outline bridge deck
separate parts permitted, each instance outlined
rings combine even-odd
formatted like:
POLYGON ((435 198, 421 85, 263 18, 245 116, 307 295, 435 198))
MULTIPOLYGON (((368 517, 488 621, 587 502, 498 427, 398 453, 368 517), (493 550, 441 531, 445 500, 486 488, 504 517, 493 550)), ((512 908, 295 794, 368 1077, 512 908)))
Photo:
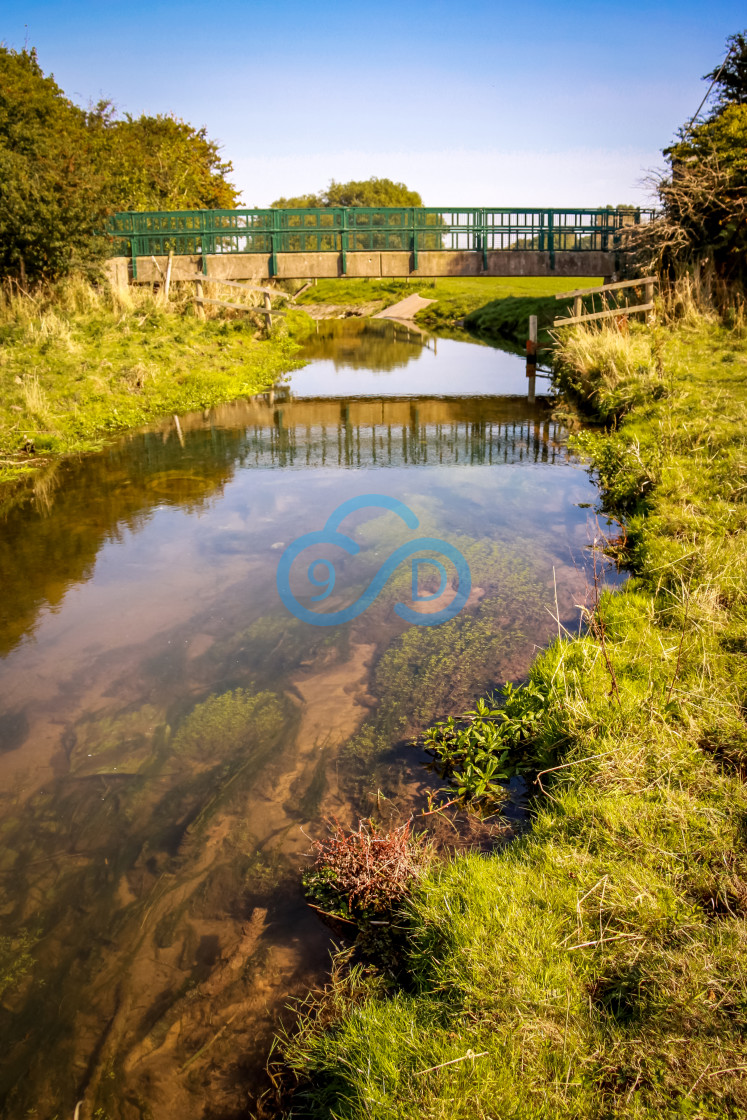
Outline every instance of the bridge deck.
POLYGON ((635 227, 651 219, 652 211, 629 208, 568 209, 382 208, 355 207, 284 210, 130 212, 113 215, 108 226, 113 258, 127 259, 133 280, 148 282, 160 278, 153 259, 161 265, 170 252, 175 256, 173 279, 193 278, 196 272, 231 279, 430 276, 607 275, 615 271, 620 254, 625 252, 635 227))

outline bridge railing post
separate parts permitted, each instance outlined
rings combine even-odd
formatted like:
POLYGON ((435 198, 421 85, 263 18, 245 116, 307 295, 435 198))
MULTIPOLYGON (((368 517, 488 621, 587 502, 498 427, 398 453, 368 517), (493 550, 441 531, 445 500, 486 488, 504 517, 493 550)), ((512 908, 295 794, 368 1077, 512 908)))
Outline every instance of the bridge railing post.
POLYGON ((137 280, 137 258, 139 254, 139 239, 135 233, 133 232, 130 238, 132 266, 132 272, 133 280, 137 280))
POLYGON ((415 208, 411 209, 411 241, 412 263, 412 271, 418 271, 418 234, 416 222, 417 222, 416 216, 417 212, 415 208))
POLYGON ((278 233, 279 212, 276 210, 272 210, 272 227, 270 237, 271 252, 270 255, 270 273, 271 277, 276 277, 278 273, 278 259, 277 261, 279 232, 278 233))
POLYGON ((475 222, 475 249, 482 252, 482 268, 484 272, 488 272, 487 241, 487 234, 486 213, 484 209, 480 209, 475 212, 474 218, 475 222))

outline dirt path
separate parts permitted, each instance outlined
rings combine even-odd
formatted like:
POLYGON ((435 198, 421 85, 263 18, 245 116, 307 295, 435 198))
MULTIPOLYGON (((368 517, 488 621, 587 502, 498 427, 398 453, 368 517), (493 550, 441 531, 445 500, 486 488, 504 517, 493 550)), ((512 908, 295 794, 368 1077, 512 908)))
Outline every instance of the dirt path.
POLYGON ((413 320, 417 313, 437 300, 427 299, 417 294, 413 294, 377 313, 373 318, 382 318, 402 320, 413 320))
POLYGON ((301 309, 313 319, 318 320, 332 319, 357 318, 370 316, 380 308, 382 300, 376 300, 363 304, 309 304, 299 305, 301 309))

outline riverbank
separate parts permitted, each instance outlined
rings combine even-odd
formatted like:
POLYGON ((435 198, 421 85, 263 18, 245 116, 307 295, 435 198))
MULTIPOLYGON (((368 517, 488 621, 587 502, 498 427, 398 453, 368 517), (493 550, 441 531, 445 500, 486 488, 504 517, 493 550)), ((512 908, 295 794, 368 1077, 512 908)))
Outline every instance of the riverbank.
POLYGON ((254 337, 258 327, 245 316, 196 318, 179 295, 166 307, 148 291, 133 290, 123 301, 106 288, 97 289, 82 281, 70 280, 56 288, 27 295, 3 295, 0 306, 0 484, 38 469, 56 456, 95 450, 115 434, 153 421, 165 415, 204 408, 264 391, 297 365, 295 344, 283 328, 264 341, 254 337))
MULTIPOLYGON (((378 301, 377 311, 415 293, 435 302, 416 316, 417 324, 430 329, 453 328, 471 313, 494 301, 507 302, 509 298, 526 299, 539 299, 580 286, 590 286, 602 282, 600 278, 591 277, 574 280, 567 278, 518 277, 514 278, 464 277, 429 279, 414 277, 410 280, 376 280, 354 279, 320 280, 296 299, 299 306, 314 304, 347 305, 368 305, 378 301)), ((525 322, 521 330, 527 331, 525 322)))
MULTIPOLYGON (((502 345, 512 345, 524 351, 527 337, 529 316, 537 316, 539 351, 550 352, 555 346, 553 324, 555 318, 573 314, 573 300, 558 301, 553 294, 539 292, 523 295, 512 295, 507 298, 497 298, 469 312, 464 319, 464 327, 473 334, 489 342, 497 342, 502 345)), ((584 305, 586 313, 605 310, 608 306, 602 293, 585 297, 584 305)), ((602 280, 588 281, 579 280, 575 284, 569 281, 558 292, 569 291, 602 284, 602 280)))
POLYGON ((744 838, 747 669, 747 470, 744 433, 747 416, 747 340, 742 323, 730 329, 693 311, 671 326, 632 326, 631 332, 575 330, 564 337, 557 352, 561 383, 606 429, 577 436, 577 446, 597 471, 604 507, 621 519, 620 535, 606 546, 621 556, 633 575, 614 595, 590 587, 585 636, 560 635, 532 667, 534 727, 524 760, 534 771, 536 796, 531 829, 496 855, 464 854, 430 871, 415 890, 407 921, 410 929, 402 986, 358 971, 337 983, 285 1050, 299 1083, 292 1115, 357 1118, 501 1117, 737 1117, 747 1110, 747 1005, 747 849, 744 838))
POLYGON ((471 311, 465 316, 464 325, 467 330, 484 339, 524 349, 528 334, 529 316, 536 315, 538 320, 538 344, 543 351, 553 346, 549 333, 555 316, 560 316, 565 305, 555 299, 553 295, 527 295, 496 299, 471 311))

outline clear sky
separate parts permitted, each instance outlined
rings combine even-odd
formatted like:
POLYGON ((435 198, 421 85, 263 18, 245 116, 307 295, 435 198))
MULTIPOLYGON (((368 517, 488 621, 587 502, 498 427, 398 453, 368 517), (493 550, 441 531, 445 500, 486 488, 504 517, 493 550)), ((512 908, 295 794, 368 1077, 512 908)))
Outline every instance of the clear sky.
POLYGON ((192 2, 2 0, 0 36, 9 47, 36 46, 42 67, 80 104, 110 97, 122 112, 172 113, 206 129, 233 163, 245 206, 268 206, 277 196, 319 190, 331 180, 388 176, 420 191, 427 205, 594 205, 647 200, 646 171, 661 165, 660 151, 697 107, 706 88, 700 77, 722 60, 726 36, 747 26, 745 0, 632 0, 625 5, 596 0, 553 2, 546 0, 469 0, 447 4, 437 0, 381 0, 376 4, 344 0, 192 2))

